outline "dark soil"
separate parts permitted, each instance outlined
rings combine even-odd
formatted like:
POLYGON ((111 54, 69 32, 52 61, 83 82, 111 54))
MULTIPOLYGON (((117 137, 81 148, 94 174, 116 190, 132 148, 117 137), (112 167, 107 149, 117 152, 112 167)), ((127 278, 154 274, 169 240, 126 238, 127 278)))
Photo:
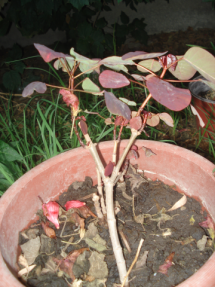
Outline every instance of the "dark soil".
MULTIPOLYGON (((187 203, 183 206, 173 211, 166 211, 171 207, 183 196, 174 190, 174 186, 172 187, 166 185, 160 181, 143 181, 138 188, 133 185, 134 184, 130 179, 126 179, 126 190, 123 184, 117 186, 115 194, 115 201, 119 211, 116 216, 118 229, 120 232, 120 237, 126 262, 127 268, 129 268, 135 257, 140 240, 143 238, 144 240, 138 259, 143 259, 143 253, 147 259, 138 268, 135 264, 129 277, 130 281, 130 287, 172 287, 182 282, 198 270, 207 260, 213 252, 207 230, 201 227, 199 223, 205 220, 206 214, 199 203, 195 200, 191 198, 187 198, 187 203), (169 255, 173 256, 173 264, 168 270, 166 275, 158 272, 160 266, 164 264, 166 259, 169 255), (197 246, 197 242, 202 239, 204 235, 208 235, 208 240, 205 247, 201 251, 197 246), (140 223, 136 222, 139 215, 144 214, 144 222, 140 223), (131 199, 134 193, 134 201, 135 222, 134 218, 131 199), (126 242, 130 245, 131 251, 130 253, 126 247, 126 242)), ((62 260, 62 249, 67 254, 80 248, 89 247, 84 240, 81 241, 74 245, 70 244, 65 250, 65 244, 61 240, 68 241, 72 236, 74 242, 79 240, 75 224, 67 223, 61 239, 60 236, 63 225, 64 219, 60 217, 60 229, 57 231, 51 222, 50 227, 54 228, 58 237, 54 239, 48 238, 49 244, 44 248, 36 259, 36 266, 29 274, 26 286, 33 287, 61 287, 68 286, 72 281, 69 277, 64 274, 55 266, 55 272, 51 272, 44 273, 42 268, 47 267, 47 260, 54 257, 62 260)), ((99 279, 89 282, 86 275, 89 271, 90 265, 88 260, 91 254, 95 249, 91 247, 89 251, 84 251, 82 261, 78 259, 73 267, 73 272, 76 278, 84 279, 83 287, 89 287, 96 286, 101 287, 103 286, 112 287, 114 283, 119 283, 118 273, 107 226, 103 223, 91 217, 85 220, 87 230, 90 224, 94 224, 97 228, 102 239, 106 240, 106 250, 99 252, 105 255, 105 261, 108 267, 108 278, 105 286, 99 279)), ((75 182, 68 189, 68 191, 60 195, 59 200, 60 205, 63 206, 67 201, 74 200, 83 200, 91 210, 95 213, 94 206, 91 198, 92 193, 97 192, 96 187, 92 186, 92 180, 87 176, 84 182, 75 182)), ((33 224, 30 229, 38 229, 38 236, 46 237, 40 224, 41 218, 37 223, 33 224)), ((22 232, 20 235, 20 245, 27 241, 22 232)), ((24 234, 30 234, 28 230, 24 234)), ((47 220, 42 216, 43 220, 47 220)))

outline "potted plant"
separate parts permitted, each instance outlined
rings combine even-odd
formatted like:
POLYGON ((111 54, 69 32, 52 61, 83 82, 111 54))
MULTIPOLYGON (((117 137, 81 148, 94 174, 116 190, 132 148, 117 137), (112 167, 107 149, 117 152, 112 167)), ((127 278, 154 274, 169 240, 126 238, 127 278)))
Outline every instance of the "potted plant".
POLYGON ((201 133, 206 137, 210 136, 209 137, 213 139, 215 139, 215 88, 212 83, 209 87, 205 82, 203 82, 207 80, 201 76, 197 76, 199 77, 194 78, 194 80, 198 80, 200 79, 201 81, 192 82, 189 84, 189 88, 193 97, 193 105, 195 109, 194 111, 193 111, 196 116, 196 120, 198 128, 200 127, 201 129, 201 133))
MULTIPOLYGON (((76 53, 72 47, 70 51, 71 56, 56 52, 42 45, 34 44, 42 57, 47 62, 57 58, 53 66, 57 69, 62 68, 69 76, 69 84, 68 88, 57 87, 67 105, 71 110, 72 127, 83 149, 62 154, 40 165, 27 174, 11 187, 1 201, 4 205, 1 211, 1 230, 2 254, 9 268, 14 269, 16 248, 11 246, 18 234, 13 230, 10 236, 5 230, 12 218, 17 219, 17 204, 22 202, 22 209, 26 207, 25 219, 18 217, 17 227, 24 227, 27 223, 26 216, 32 217, 32 211, 36 211, 38 206, 34 199, 29 210, 30 198, 40 194, 47 200, 54 196, 67 187, 72 175, 74 179, 79 179, 84 175, 91 175, 95 181, 97 174, 98 180, 102 180, 106 191, 107 220, 121 283, 128 287, 127 270, 118 236, 113 206, 113 188, 117 181, 122 178, 126 171, 126 166, 122 164, 132 155, 136 158, 136 150, 142 143, 138 141, 133 145, 137 137, 143 132, 147 134, 145 130, 146 125, 156 126, 161 119, 171 126, 173 125, 173 119, 167 113, 153 114, 144 109, 148 101, 153 98, 171 110, 179 111, 190 105, 191 97, 189 90, 177 88, 170 84, 173 80, 164 80, 167 69, 177 78, 175 82, 188 81, 196 71, 200 71, 209 82, 214 82, 214 68, 207 64, 215 64, 215 58, 209 53, 203 49, 195 47, 189 49, 184 56, 176 56, 164 53, 131 52, 121 57, 110 57, 103 59, 91 60, 76 53), (113 116, 105 120, 106 124, 114 124, 113 137, 113 142, 101 144, 99 148, 91 141, 85 117, 79 109, 79 99, 74 93, 86 91, 94 95, 104 95, 107 108, 113 116), (112 92, 100 90, 99 86, 86 77, 77 83, 77 78, 93 71, 99 73, 99 82, 104 89, 113 88, 119 88, 129 85, 131 81, 147 87, 150 92, 137 111, 131 112, 127 99, 117 99, 112 92), (120 142, 121 135, 125 126, 131 129, 131 136, 129 140, 120 142), (150 73, 146 75, 129 73, 127 66, 136 66, 139 72, 150 73), (111 68, 100 73, 99 69, 101 65, 111 68), (85 139, 84 143, 77 127, 77 123, 85 139), (206 63, 198 60, 202 57, 207 57, 206 63), (92 172, 92 165, 93 161, 97 172, 92 172), (120 158, 116 158, 118 149, 120 150, 120 158), (155 74, 162 68, 160 76, 155 74), (75 75, 79 67, 81 73, 75 75), (117 126, 119 126, 119 131, 117 136, 117 126), (82 83, 82 90, 78 87, 82 83), (93 157, 89 161, 89 154, 93 157), (141 60, 138 64, 135 60, 141 60)), ((151 149, 161 155, 155 156, 158 160, 139 161, 141 167, 148 171, 152 178, 162 178, 167 183, 174 182, 173 178, 175 175, 178 190, 201 198, 213 218, 215 213, 211 204, 215 199, 213 194, 214 180, 212 173, 212 164, 204 159, 192 153, 176 147, 170 152, 170 146, 148 141, 144 145, 147 149, 151 149), (207 187, 208 199, 199 192, 200 186, 207 187), (187 174, 192 171, 193 175, 193 182, 189 188, 190 174, 188 181, 187 174), (163 168, 164 163, 161 158, 168 162, 168 167, 163 168), (199 172, 202 176, 199 182, 199 172), (186 166, 188 170, 184 172, 186 166)), ((33 82, 26 87, 23 92, 24 97, 31 95, 35 90, 39 93, 44 93, 49 85, 41 82, 33 82)), ((15 278, 11 279, 11 276, 7 277, 9 271, 5 266, 1 257, 1 269, 6 283, 8 277, 12 280, 9 286, 21 286, 15 278)), ((199 273, 200 277, 210 266, 210 262, 206 264, 199 273)), ((214 278, 209 277, 207 286, 212 286, 214 278)), ((186 286, 183 282, 181 286, 186 286)))

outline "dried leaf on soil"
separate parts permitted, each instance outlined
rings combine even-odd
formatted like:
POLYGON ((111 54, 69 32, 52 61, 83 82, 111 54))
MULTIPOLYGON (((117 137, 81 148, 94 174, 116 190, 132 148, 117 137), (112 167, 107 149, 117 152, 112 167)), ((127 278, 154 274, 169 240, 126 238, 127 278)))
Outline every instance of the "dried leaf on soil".
POLYGON ((103 252, 103 251, 107 250, 106 246, 103 245, 95 242, 94 240, 87 238, 84 239, 87 245, 96 250, 99 252, 103 252))
POLYGON ((207 238, 209 238, 205 235, 203 235, 202 239, 198 240, 197 242, 197 246, 200 251, 204 251, 206 243, 207 243, 207 238))
POLYGON ((47 225, 49 225, 49 222, 44 223, 42 220, 41 224, 44 231, 46 235, 50 238, 56 238, 56 234, 54 230, 55 229, 53 229, 47 225))
POLYGON ((30 265, 34 262, 36 258, 39 254, 39 250, 41 245, 40 241, 40 237, 39 236, 34 239, 29 240, 29 241, 21 245, 20 246, 28 263, 28 265, 30 265))
POLYGON ((88 274, 96 278, 97 279, 103 279, 107 277, 108 275, 108 270, 106 262, 104 260, 105 255, 103 254, 99 254, 98 252, 94 251, 91 255, 89 259, 90 263, 90 268, 88 274))
POLYGON ((78 256, 84 252, 85 250, 89 250, 89 248, 81 248, 81 249, 70 252, 66 258, 60 260, 56 258, 52 258, 53 261, 58 264, 60 270, 64 272, 69 275, 72 280, 74 281, 75 279, 75 277, 73 273, 73 266, 78 256))
POLYGON ((27 268, 21 269, 18 273, 18 277, 20 277, 28 273, 36 267, 36 265, 32 265, 27 268))
POLYGON ((136 269, 140 268, 146 265, 147 258, 149 251, 144 251, 144 252, 140 258, 136 263, 136 269))
POLYGON ((145 156, 148 157, 153 156, 151 155, 156 155, 152 150, 143 146, 142 147, 142 148, 145 152, 145 156))
POLYGON ((187 201, 187 199, 186 195, 182 195, 184 196, 179 200, 168 210, 167 209, 168 212, 171 211, 175 210, 185 205, 187 201))

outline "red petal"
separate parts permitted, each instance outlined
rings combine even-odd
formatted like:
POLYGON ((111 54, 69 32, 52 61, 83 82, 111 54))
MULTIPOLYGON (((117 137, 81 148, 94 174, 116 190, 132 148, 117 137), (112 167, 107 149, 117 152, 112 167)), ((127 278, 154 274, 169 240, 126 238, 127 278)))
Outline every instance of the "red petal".
POLYGON ((59 213, 59 207, 58 203, 54 202, 48 202, 47 204, 43 204, 42 207, 44 214, 47 218, 50 221, 54 224, 57 229, 59 229, 58 215, 59 213))
POLYGON ((76 200, 78 201, 68 201, 65 205, 66 210, 68 210, 72 208, 78 208, 87 204, 83 202, 76 200))

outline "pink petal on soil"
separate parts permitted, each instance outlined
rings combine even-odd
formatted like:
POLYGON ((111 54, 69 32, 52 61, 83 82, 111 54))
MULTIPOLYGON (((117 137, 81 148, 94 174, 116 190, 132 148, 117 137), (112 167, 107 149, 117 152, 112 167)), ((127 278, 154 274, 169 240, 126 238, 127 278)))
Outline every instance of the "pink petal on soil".
POLYGON ((87 204, 83 202, 81 202, 77 200, 78 201, 68 201, 65 205, 66 211, 72 208, 78 208, 87 204))
POLYGON ((58 230, 59 228, 58 216, 59 212, 59 207, 58 203, 54 202, 48 202, 46 205, 45 202, 42 206, 42 207, 44 214, 47 218, 47 219, 53 223, 58 230))
POLYGON ((211 216, 207 216, 206 220, 202 222, 199 223, 199 224, 201 227, 210 228, 214 230, 215 230, 214 224, 211 218, 209 217, 211 216))

